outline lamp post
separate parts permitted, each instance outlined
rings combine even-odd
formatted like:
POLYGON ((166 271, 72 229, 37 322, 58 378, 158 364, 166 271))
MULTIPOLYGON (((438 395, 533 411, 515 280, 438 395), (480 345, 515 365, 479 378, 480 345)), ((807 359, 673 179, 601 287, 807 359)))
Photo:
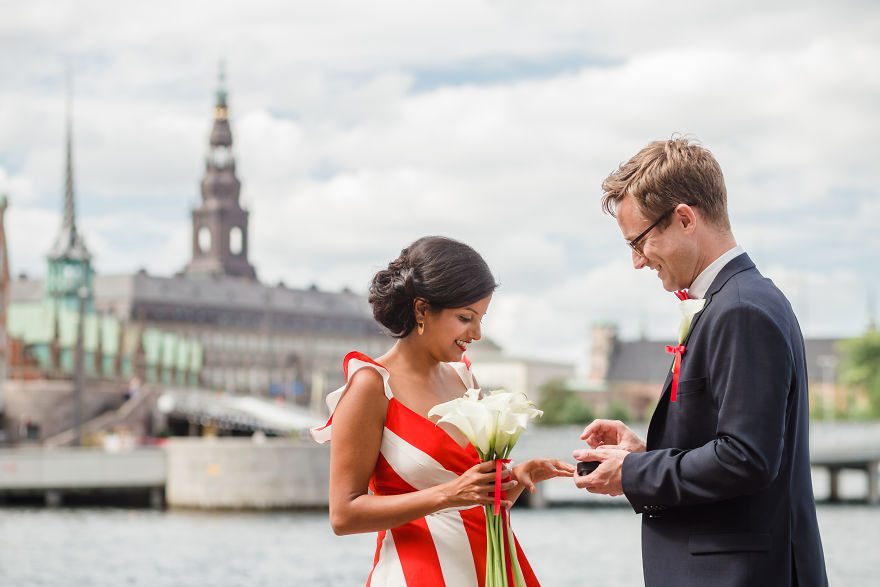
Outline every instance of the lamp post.
POLYGON ((84 286, 80 286, 77 291, 78 303, 78 317, 75 354, 73 401, 74 427, 75 436, 73 442, 74 446, 81 446, 81 414, 83 382, 84 352, 83 338, 86 301, 88 297, 88 289, 84 286))

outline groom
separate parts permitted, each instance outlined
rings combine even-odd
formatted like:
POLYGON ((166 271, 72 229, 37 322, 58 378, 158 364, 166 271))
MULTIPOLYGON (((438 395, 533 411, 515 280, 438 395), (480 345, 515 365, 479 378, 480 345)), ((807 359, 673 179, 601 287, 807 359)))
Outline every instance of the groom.
POLYGON ((709 151, 681 137, 651 143, 603 181, 603 209, 614 216, 632 252, 633 267, 653 269, 667 291, 687 290, 688 297, 706 300, 687 303, 699 309, 676 347, 669 347, 671 368, 644 441, 619 421, 597 420, 586 427, 581 437, 593 448, 574 451, 575 459, 602 463, 592 474, 574 477, 577 486, 598 494, 625 495, 642 520, 643 567, 646 586, 825 586, 827 581, 810 474, 807 379, 803 338, 789 302, 770 280, 764 278, 734 239, 727 214, 726 190, 720 167, 709 151))

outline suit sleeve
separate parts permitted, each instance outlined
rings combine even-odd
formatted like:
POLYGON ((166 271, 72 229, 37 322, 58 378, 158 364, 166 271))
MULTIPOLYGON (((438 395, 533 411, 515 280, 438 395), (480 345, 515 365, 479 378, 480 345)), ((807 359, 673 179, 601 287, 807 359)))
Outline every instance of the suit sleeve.
POLYGON ((778 474, 782 462, 784 432, 789 393, 793 379, 794 360, 789 338, 781 326, 762 308, 740 303, 723 309, 713 322, 707 357, 707 392, 712 393, 718 412, 715 439, 691 450, 666 449, 630 454, 624 460, 622 478, 624 492, 636 511, 641 512, 724 500, 759 491, 769 485, 778 474))

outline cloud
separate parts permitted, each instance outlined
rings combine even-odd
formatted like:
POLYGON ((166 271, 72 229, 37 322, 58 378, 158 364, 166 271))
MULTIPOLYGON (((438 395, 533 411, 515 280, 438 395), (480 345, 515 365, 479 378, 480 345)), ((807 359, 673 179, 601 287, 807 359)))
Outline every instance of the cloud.
POLYGON ((625 337, 663 337, 677 325, 677 310, 652 273, 634 270, 614 220, 600 213, 599 186, 606 175, 649 141, 680 131, 694 134, 717 155, 726 176, 735 236, 790 296, 807 334, 854 335, 867 322, 867 295, 880 291, 877 271, 880 172, 873 160, 879 137, 880 78, 866 74, 880 58, 880 7, 858 2, 713 3, 499 2, 403 3, 386 0, 375 3, 176 3, 169 21, 170 2, 139 6, 93 1, 72 6, 29 2, 0 23, 0 189, 11 196, 7 224, 13 268, 39 275, 59 221, 64 161, 64 62, 69 58, 74 71, 74 163, 80 222, 100 271, 174 273, 190 260, 189 210, 198 203, 220 57, 227 60, 231 119, 243 202, 251 213, 250 257, 265 282, 364 291, 371 274, 424 234, 443 234, 469 242, 486 257, 501 284, 484 331, 514 353, 583 363, 593 321, 616 321, 625 337), (854 301, 842 310, 828 292, 830 279, 854 301))
POLYGON ((12 276, 24 273, 32 277, 41 277, 45 274, 46 256, 54 242, 54 236, 57 232, 61 224, 61 214, 53 211, 17 206, 13 198, 5 215, 5 223, 10 272, 12 276))

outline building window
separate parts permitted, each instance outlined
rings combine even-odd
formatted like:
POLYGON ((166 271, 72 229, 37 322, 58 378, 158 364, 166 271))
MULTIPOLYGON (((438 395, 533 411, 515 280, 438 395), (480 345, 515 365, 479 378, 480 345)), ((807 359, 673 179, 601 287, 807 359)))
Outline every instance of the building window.
POLYGON ((230 229, 229 236, 229 250, 234 255, 240 255, 243 249, 243 233, 240 227, 235 226, 230 229))
POLYGON ((203 226, 199 228, 197 235, 197 239, 198 245, 200 252, 205 253, 209 252, 211 249, 211 241, 212 241, 210 229, 206 226, 203 226))

